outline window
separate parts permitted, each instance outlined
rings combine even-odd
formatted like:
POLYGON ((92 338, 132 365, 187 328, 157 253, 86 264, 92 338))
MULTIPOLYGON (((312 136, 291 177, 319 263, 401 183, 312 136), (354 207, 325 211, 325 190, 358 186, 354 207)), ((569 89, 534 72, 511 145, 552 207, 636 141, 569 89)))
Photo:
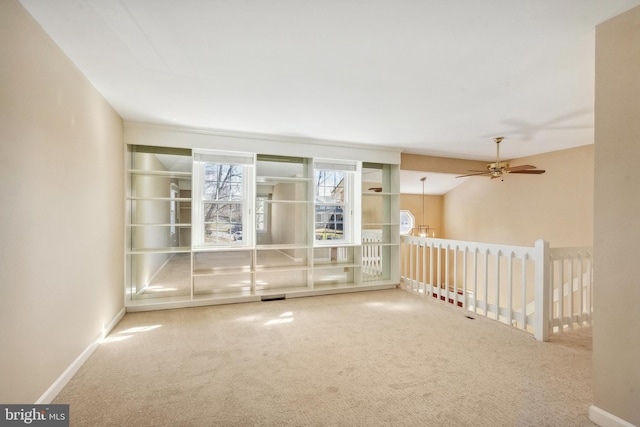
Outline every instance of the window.
POLYGON ((407 210, 400 210, 400 235, 410 235, 415 225, 415 219, 411 212, 407 210))
POLYGON ((263 233, 267 231, 268 215, 268 209, 265 201, 269 199, 267 195, 258 195, 256 198, 256 204, 255 208, 256 212, 256 232, 263 233))
POLYGON ((359 181, 354 178, 358 168, 358 164, 348 164, 332 163, 320 161, 315 164, 314 174, 315 232, 316 244, 325 245, 336 243, 351 243, 355 241, 356 228, 354 210, 354 194, 356 194, 359 181))
POLYGON ((212 153, 194 153, 194 177, 196 212, 193 227, 193 240, 196 246, 246 246, 251 245, 253 233, 253 227, 247 227, 251 222, 249 218, 251 211, 250 201, 252 200, 251 190, 253 181, 253 158, 242 154, 235 155, 231 153, 212 153))

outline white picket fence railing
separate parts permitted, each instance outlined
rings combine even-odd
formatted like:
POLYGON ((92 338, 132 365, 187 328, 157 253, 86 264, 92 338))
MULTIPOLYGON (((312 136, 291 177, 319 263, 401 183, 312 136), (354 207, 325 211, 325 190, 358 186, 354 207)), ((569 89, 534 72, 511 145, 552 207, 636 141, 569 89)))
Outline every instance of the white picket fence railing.
POLYGON ((547 242, 538 239, 533 247, 502 245, 411 236, 402 236, 401 276, 404 288, 456 305, 477 314, 492 318, 531 333, 539 340, 548 341, 550 333, 591 322, 592 270, 591 248, 572 248, 550 249, 547 242))
POLYGON ((382 242, 382 230, 362 230, 362 273, 372 279, 381 278, 383 270, 382 265, 382 247, 380 243, 382 242))
POLYGON ((550 272, 550 279, 553 285, 550 297, 551 311, 550 326, 553 332, 561 332, 565 329, 571 329, 576 325, 591 324, 592 314, 593 268, 592 248, 551 248, 549 252, 550 272))

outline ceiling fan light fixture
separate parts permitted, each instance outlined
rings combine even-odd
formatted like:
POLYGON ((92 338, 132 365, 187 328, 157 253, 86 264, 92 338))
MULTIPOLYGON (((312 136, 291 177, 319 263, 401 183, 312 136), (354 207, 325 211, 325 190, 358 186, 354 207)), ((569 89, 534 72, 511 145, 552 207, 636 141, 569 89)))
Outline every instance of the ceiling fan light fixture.
POLYGON ((509 163, 504 162, 501 162, 497 163, 491 163, 487 165, 487 170, 492 172, 495 171, 501 171, 503 172, 508 171, 509 167, 509 163))
POLYGON ((496 162, 487 164, 486 168, 486 172, 480 171, 469 171, 474 173, 459 176, 456 178, 474 176, 488 176, 492 179, 501 178, 506 174, 512 173, 529 174, 541 174, 545 172, 545 170, 541 170, 531 165, 521 165, 512 167, 506 162, 500 161, 500 153, 499 144, 503 141, 504 137, 495 137, 494 141, 496 144, 496 162))

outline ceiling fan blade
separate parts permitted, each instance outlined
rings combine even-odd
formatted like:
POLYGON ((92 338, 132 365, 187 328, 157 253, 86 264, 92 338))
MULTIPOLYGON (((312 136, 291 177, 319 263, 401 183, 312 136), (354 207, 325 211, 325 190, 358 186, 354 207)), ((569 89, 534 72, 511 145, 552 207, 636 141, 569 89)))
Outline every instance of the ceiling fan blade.
POLYGON ((507 170, 511 172, 524 170, 535 169, 536 169, 536 167, 531 165, 522 165, 518 166, 515 166, 507 168, 507 170))
POLYGON ((463 175, 457 176, 456 177, 456 178, 467 177, 474 176, 489 175, 490 173, 491 172, 484 171, 482 172, 478 172, 470 174, 463 175))
POLYGON ((512 171, 509 173, 522 174, 541 174, 545 173, 545 170, 536 169, 534 170, 520 170, 512 171))

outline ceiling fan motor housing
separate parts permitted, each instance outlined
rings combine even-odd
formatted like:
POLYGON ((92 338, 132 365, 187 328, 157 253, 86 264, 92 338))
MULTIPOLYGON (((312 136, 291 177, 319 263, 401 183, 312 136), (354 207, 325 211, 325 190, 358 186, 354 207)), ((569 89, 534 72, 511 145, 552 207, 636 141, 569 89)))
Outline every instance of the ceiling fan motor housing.
POLYGON ((494 140, 496 144, 496 162, 487 164, 486 171, 470 170, 471 174, 458 176, 460 177, 479 176, 477 175, 490 176, 491 179, 498 178, 503 178, 503 175, 512 173, 521 174, 540 174, 545 173, 545 170, 541 170, 531 165, 521 165, 513 167, 509 167, 509 163, 500 161, 499 144, 505 137, 496 137, 494 140))
POLYGON ((491 163, 487 165, 487 170, 491 172, 500 171, 506 171, 509 167, 509 163, 503 162, 500 162, 496 163, 491 163))

